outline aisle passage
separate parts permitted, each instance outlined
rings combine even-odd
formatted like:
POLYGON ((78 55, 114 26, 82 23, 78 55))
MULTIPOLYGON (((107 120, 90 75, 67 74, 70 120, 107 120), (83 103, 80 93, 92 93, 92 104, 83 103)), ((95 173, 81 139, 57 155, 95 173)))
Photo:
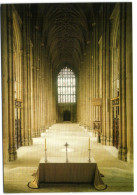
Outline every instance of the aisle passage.
MULTIPOLYGON (((52 126, 46 133, 42 134, 43 146, 44 149, 45 137, 46 137, 47 156, 49 162, 65 162, 66 160, 66 147, 64 146, 67 142, 68 146, 67 148, 68 154, 68 158, 69 162, 87 162, 88 160, 88 153, 89 143, 89 139, 90 137, 90 142, 92 142, 91 137, 91 133, 87 133, 89 132, 83 130, 78 124, 69 123, 67 124, 57 124, 52 126)), ((37 139, 33 141, 35 142, 33 143, 41 143, 41 139, 37 139)))
POLYGON ((116 156, 117 152, 114 147, 107 147, 97 142, 97 138, 92 136, 92 133, 81 127, 77 124, 71 123, 65 123, 63 124, 56 124, 51 127, 43 133, 42 132, 41 137, 37 138, 33 138, 33 145, 31 146, 20 147, 17 151, 18 151, 18 158, 15 162, 10 162, 4 166, 4 184, 5 192, 49 192, 72 191, 96 191, 92 185, 86 184, 76 184, 72 185, 68 184, 43 184, 40 189, 35 190, 27 187, 27 183, 33 179, 32 174, 37 170, 40 159, 44 156, 45 140, 46 138, 47 156, 49 162, 65 162, 66 160, 65 145, 66 141, 69 144, 68 149, 68 158, 69 162, 88 162, 88 155, 89 139, 90 137, 91 157, 91 162, 93 157, 98 164, 99 170, 103 173, 105 177, 103 178, 104 182, 108 185, 107 191, 121 191, 125 190, 130 191, 134 188, 132 186, 133 180, 133 174, 131 165, 125 162, 118 160, 116 156))

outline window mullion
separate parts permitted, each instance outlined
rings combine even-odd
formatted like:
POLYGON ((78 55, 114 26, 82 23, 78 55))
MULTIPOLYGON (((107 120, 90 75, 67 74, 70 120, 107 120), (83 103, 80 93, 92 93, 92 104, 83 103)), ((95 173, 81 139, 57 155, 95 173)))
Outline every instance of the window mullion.
POLYGON ((76 83, 75 76, 71 69, 70 69, 66 67, 65 68, 61 70, 58 76, 58 91, 57 89, 58 95, 58 103, 72 103, 76 102, 76 85, 75 87, 76 83))

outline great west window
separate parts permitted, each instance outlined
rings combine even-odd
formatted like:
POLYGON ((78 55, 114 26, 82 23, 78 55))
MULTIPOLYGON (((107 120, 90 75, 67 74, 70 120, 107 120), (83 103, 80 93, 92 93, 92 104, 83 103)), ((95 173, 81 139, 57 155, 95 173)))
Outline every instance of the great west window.
POLYGON ((62 69, 61 70, 58 75, 58 103, 75 103, 76 101, 76 80, 75 75, 71 69, 67 67, 66 67, 62 69))

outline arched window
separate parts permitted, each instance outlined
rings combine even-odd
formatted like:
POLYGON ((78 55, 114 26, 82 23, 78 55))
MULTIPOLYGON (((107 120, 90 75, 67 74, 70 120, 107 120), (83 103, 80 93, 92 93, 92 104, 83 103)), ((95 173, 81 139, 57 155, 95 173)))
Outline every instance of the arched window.
POLYGON ((75 103, 76 101, 76 82, 75 75, 71 69, 67 67, 64 68, 59 72, 58 77, 58 103, 75 103))

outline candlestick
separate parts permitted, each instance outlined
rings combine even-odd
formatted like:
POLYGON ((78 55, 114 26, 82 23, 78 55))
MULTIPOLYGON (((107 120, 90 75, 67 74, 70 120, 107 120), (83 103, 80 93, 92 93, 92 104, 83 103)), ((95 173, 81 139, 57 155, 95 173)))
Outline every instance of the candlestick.
POLYGON ((45 152, 46 150, 46 138, 45 140, 45 152))
POLYGON ((47 150, 45 148, 45 162, 47 162, 47 151, 46 153, 47 150))
POLYGON ((89 150, 88 148, 89 154, 89 160, 88 158, 89 164, 91 162, 90 157, 90 149, 91 151, 90 146, 90 137, 89 140, 89 150))
POLYGON ((67 148, 69 145, 66 141, 66 144, 64 145, 66 148, 66 163, 68 163, 68 157, 67 152, 67 148))
POLYGON ((89 157, 88 162, 90 163, 91 162, 90 155, 90 150, 92 149, 88 149, 89 153, 89 157))

